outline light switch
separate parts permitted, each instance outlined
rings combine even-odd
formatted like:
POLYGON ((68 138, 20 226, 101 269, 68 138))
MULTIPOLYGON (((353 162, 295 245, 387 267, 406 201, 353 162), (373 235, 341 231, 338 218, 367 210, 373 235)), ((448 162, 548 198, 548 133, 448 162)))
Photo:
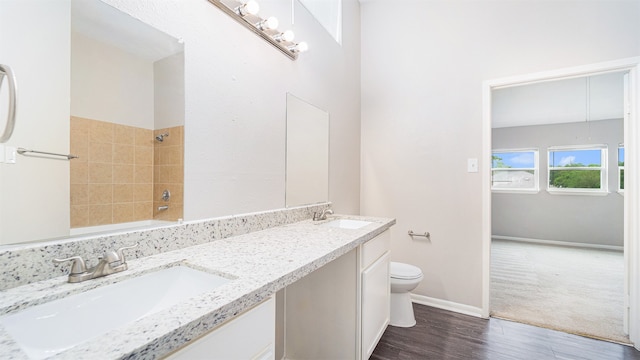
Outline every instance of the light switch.
POLYGON ((15 147, 11 147, 3 145, 0 145, 0 163, 15 164, 16 162, 17 153, 17 149, 15 147))
POLYGON ((469 158, 467 162, 467 171, 470 173, 474 173, 478 172, 478 159, 476 158, 469 158))

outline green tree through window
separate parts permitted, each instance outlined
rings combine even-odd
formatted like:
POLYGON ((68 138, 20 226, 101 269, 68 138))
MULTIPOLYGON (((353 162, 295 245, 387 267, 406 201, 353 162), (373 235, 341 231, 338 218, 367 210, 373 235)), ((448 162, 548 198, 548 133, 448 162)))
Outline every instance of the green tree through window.
MULTIPOLYGON (((550 171, 550 184, 556 188, 572 188, 595 189, 599 189, 601 185, 601 176, 600 171, 584 170, 566 170, 562 171, 550 171)), ((571 165, 567 165, 564 167, 586 167, 582 164, 572 164, 571 165)), ((592 165, 589 167, 598 167, 598 165, 592 165)))
POLYGON ((606 146, 602 145, 594 145, 593 147, 559 148, 549 148, 549 188, 560 190, 578 189, 589 190, 606 190, 606 146))

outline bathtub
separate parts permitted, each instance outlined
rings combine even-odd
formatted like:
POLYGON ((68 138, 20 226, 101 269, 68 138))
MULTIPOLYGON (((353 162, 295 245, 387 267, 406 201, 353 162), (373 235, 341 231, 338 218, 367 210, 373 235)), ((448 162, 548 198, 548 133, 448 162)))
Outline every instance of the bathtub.
POLYGON ((93 226, 87 227, 75 228, 70 229, 70 235, 74 236, 101 233, 108 233, 116 231, 121 231, 134 230, 159 227, 166 225, 176 224, 177 222, 172 221, 152 220, 146 220, 140 221, 105 225, 93 226))

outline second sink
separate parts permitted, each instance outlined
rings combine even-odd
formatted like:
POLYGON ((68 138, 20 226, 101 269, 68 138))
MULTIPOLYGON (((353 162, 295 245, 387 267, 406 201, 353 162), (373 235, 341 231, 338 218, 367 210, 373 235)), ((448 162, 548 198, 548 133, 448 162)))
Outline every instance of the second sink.
POLYGON ((360 220, 348 219, 337 219, 325 223, 320 226, 349 229, 358 229, 368 225, 372 223, 372 222, 360 220))

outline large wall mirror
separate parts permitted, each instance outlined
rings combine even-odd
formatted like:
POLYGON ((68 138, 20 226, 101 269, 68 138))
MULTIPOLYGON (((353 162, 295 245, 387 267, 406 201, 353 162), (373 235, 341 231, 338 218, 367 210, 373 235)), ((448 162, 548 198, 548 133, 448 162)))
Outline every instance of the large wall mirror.
MULTIPOLYGON (((71 236, 119 231, 121 227, 154 227, 157 221, 173 221, 182 218, 184 185, 184 141, 185 121, 184 46, 175 34, 169 35, 99 0, 0 0, 0 33, 16 36, 0 36, 1 62, 11 65, 18 79, 18 120, 12 138, 2 146, 9 148, 25 148, 81 156, 73 160, 19 155, 15 164, 0 163, 0 245, 60 239, 71 236)), ((294 206, 328 201, 329 113, 288 93, 286 97, 287 113, 287 131, 286 196, 282 204, 294 206)), ((6 100, 0 91, 0 101, 6 100)))
MULTIPOLYGON (((22 36, 23 48, 35 48, 38 53, 24 55, 30 59, 10 59, 19 82, 18 120, 14 138, 6 145, 76 155, 80 157, 69 161, 42 156, 18 156, 16 164, 0 164, 1 207, 0 245, 100 232, 127 227, 152 226, 155 221, 174 221, 183 217, 184 91, 184 46, 180 41, 98 0, 58 0, 44 3, 35 1, 11 1, 3 4, 3 13, 14 12, 11 16, 20 20, 5 25, 20 34, 20 27, 29 27, 22 36), (48 59, 49 63, 35 62, 35 57, 48 59), (42 112, 38 113, 32 107, 40 107, 42 112)), ((0 49, 10 54, 17 53, 12 43, 1 42, 0 49)))
POLYGON ((324 202, 328 201, 329 157, 329 113, 291 94, 287 94, 286 177, 286 207, 324 202))

